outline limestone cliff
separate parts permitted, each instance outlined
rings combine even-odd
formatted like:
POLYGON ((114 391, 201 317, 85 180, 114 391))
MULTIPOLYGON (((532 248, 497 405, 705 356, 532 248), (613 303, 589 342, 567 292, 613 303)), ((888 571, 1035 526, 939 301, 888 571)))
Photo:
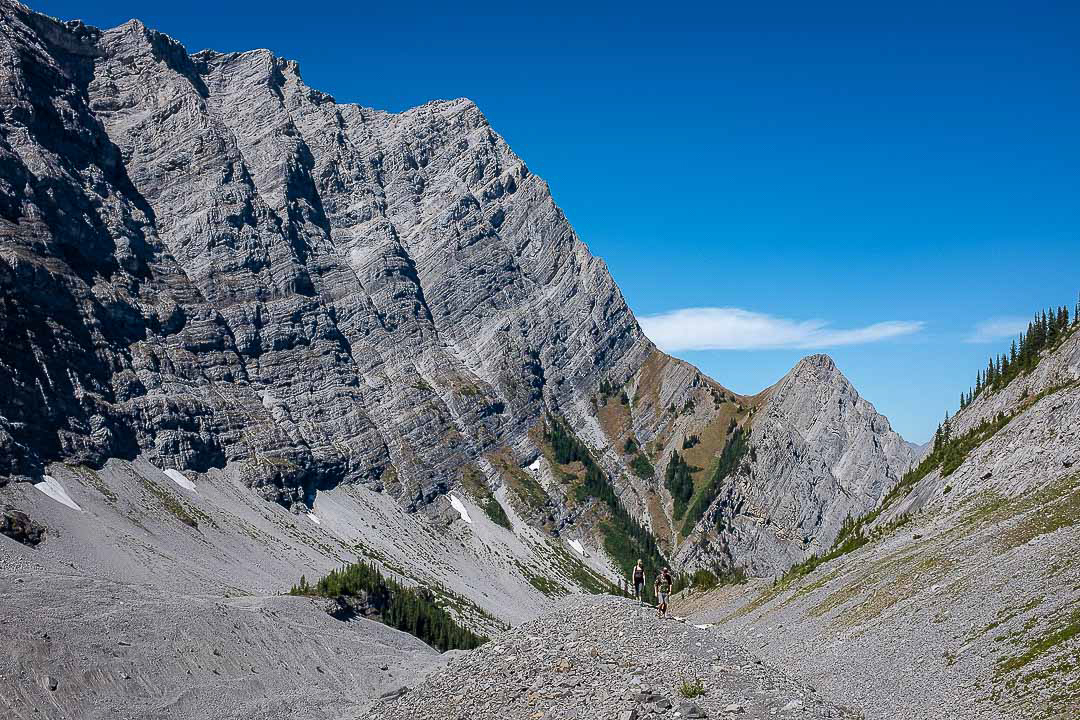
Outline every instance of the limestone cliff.
POLYGON ((562 416, 595 455, 627 511, 654 533, 670 556, 689 535, 696 541, 679 556, 689 563, 729 562, 759 569, 778 568, 834 534, 843 518, 873 505, 904 468, 911 452, 825 359, 803 363, 776 388, 756 397, 739 396, 657 349, 646 339, 605 266, 576 235, 548 191, 469 100, 437 101, 397 114, 342 102, 305 85, 296 64, 262 50, 241 53, 189 52, 174 40, 133 20, 109 31, 47 18, 9 0, 0 0, 0 331, 0 479, 37 480, 54 461, 99 468, 110 458, 144 458, 157 466, 204 474, 215 468, 296 512, 309 508, 317 491, 346 485, 388 495, 407 511, 443 506, 448 489, 461 486, 480 504, 509 502, 530 523, 554 535, 577 523, 582 534, 595 531, 604 511, 574 499, 581 468, 556 467, 542 436, 545 417, 562 416), (677 511, 663 473, 676 450, 695 467, 691 520, 677 511), (735 431, 751 434, 750 475, 713 476, 735 431), (701 543, 702 528, 727 513, 732 523, 723 548, 701 543))

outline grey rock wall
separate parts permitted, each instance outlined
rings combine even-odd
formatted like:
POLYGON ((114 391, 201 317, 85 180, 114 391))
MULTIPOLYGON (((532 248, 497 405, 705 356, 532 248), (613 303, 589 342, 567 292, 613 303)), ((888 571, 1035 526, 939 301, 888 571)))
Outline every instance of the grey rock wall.
POLYGON ((605 268, 578 239, 547 191, 468 100, 436 102, 396 115, 342 103, 303 84, 297 65, 264 52, 188 54, 177 42, 134 21, 109 31, 58 23, 6 1, 3 7, 4 162, 3 257, 4 335, 12 338, 0 367, 17 392, 0 406, 0 442, 11 449, 5 473, 37 474, 49 460, 63 458, 94 464, 143 452, 160 464, 200 470, 227 464, 265 496, 288 504, 306 502, 314 488, 353 482, 388 490, 413 507, 441 492, 463 463, 523 435, 545 409, 567 407, 602 374, 632 366, 650 347, 605 268))
POLYGON ((901 477, 913 458, 913 451, 869 402, 862 398, 827 355, 815 355, 803 359, 769 391, 763 405, 755 411, 750 422, 747 453, 698 528, 697 542, 683 545, 682 560, 689 565, 719 555, 757 575, 779 575, 793 563, 829 549, 847 517, 857 518, 875 508, 901 477))
MULTIPOLYGON (((10 0, 0 0, 0 326, 5 340, 0 353, 0 432, 0 479, 37 479, 51 461, 100 467, 107 459, 144 457, 159 467, 203 472, 221 468, 265 497, 300 512, 319 490, 348 484, 391 495, 407 511, 426 508, 474 467, 493 490, 506 482, 507 468, 534 463, 542 452, 532 431, 547 413, 561 414, 596 452, 626 507, 674 553, 683 539, 661 476, 670 453, 692 434, 706 438, 695 461, 705 469, 722 450, 731 417, 753 432, 757 454, 749 475, 730 478, 715 508, 734 508, 735 536, 682 548, 681 563, 726 558, 755 569, 775 568, 830 540, 844 517, 868 507, 895 481, 911 453, 825 358, 806 360, 769 395, 743 398, 655 349, 643 334, 602 260, 591 256, 550 195, 469 100, 436 101, 396 114, 342 102, 305 85, 296 64, 264 51, 188 53, 178 42, 135 21, 104 31, 39 15, 10 0), (595 403, 602 379, 630 394, 625 418, 595 403), (633 437, 658 470, 652 479, 633 473, 623 444, 633 437)), ((548 471, 545 522, 554 531, 582 516, 548 471)))

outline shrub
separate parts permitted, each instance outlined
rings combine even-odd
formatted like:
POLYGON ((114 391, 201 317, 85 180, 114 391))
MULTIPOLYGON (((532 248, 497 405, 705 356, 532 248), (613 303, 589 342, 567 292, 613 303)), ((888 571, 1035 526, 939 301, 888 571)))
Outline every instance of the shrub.
POLYGON ((706 692, 703 683, 700 679, 696 679, 694 682, 684 681, 678 690, 684 698, 691 699, 703 696, 706 692))
POLYGON ((631 469, 641 478, 647 480, 654 477, 655 471, 648 459, 643 453, 638 452, 631 462, 631 469))

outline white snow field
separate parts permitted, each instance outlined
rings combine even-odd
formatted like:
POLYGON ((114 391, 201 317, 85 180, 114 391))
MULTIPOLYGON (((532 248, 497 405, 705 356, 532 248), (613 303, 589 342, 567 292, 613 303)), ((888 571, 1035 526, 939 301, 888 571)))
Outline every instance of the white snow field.
POLYGON ((192 481, 187 478, 184 474, 177 470, 171 468, 164 470, 164 474, 174 481, 180 487, 191 492, 197 492, 196 487, 192 481))
POLYGON ((77 511, 82 511, 81 507, 71 499, 64 487, 55 479, 49 475, 45 475, 42 481, 34 485, 35 488, 54 500, 68 507, 77 511))
POLYGON ((582 557, 587 557, 587 555, 584 547, 580 540, 574 539, 569 539, 568 544, 582 557))
POLYGON ((463 521, 471 525, 473 521, 467 509, 460 499, 451 493, 449 496, 452 507, 458 512, 463 521))

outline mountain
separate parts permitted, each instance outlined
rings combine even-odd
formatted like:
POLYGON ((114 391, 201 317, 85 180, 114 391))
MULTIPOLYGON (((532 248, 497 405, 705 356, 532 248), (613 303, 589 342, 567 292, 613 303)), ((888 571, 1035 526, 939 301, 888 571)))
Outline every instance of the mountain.
POLYGON ((891 490, 912 458, 910 450, 824 355, 805 359, 777 385, 755 396, 738 395, 648 341, 605 266, 578 238, 548 191, 469 100, 437 101, 397 114, 345 103, 304 85, 297 65, 266 52, 195 53, 135 20, 109 31, 48 18, 10 0, 0 0, 0 388, 0 563, 5 579, 0 601, 13 630, 0 645, 0 672, 9 715, 47 706, 54 715, 112 714, 135 707, 159 717, 247 717, 256 712, 343 716, 400 686, 382 665, 359 668, 356 658, 383 655, 412 679, 444 662, 409 639, 361 624, 327 645, 344 607, 372 612, 384 602, 280 597, 347 564, 369 564, 475 632, 490 635, 543 614, 571 593, 612 591, 639 556, 649 567, 775 575, 832 543, 847 517, 871 509, 891 490))
POLYGON ((718 622, 720 629, 815 684, 832 697, 861 707, 869 718, 1038 718, 1060 720, 1075 717, 1080 703, 1080 407, 1080 323, 1074 318, 1070 327, 1006 383, 986 386, 948 424, 948 438, 927 447, 916 465, 827 555, 796 567, 776 583, 752 582, 745 586, 695 595, 679 607, 697 622, 718 622))
POLYGON ((720 551, 755 575, 781 575, 793 564, 828 549, 836 539, 846 518, 861 516, 876 506, 897 483, 913 456, 908 445, 842 375, 829 356, 815 355, 804 359, 768 392, 760 407, 754 411, 745 454, 694 531, 695 542, 684 545, 678 557, 681 565, 693 566, 720 551))
MULTIPOLYGON (((753 399, 735 395, 688 365, 660 353, 645 337, 602 261, 590 255, 548 192, 469 100, 437 101, 397 115, 342 102, 304 85, 297 65, 264 51, 190 54, 175 41, 134 21, 108 31, 54 20, 3 0, 3 118, 0 124, 3 330, 0 376, 11 392, 0 400, 0 439, 5 477, 37 482, 56 461, 98 469, 111 459, 136 460, 204 479, 216 470, 298 514, 312 509, 319 492, 348 486, 388 496, 405 512, 446 513, 454 487, 500 519, 510 513, 547 534, 571 533, 610 550, 639 520, 669 555, 690 533, 659 476, 670 452, 692 435, 701 441, 686 454, 695 464, 692 504, 709 507, 716 489, 707 475, 737 429, 749 433, 754 412, 767 401, 766 424, 751 433, 764 473, 796 442, 810 456, 829 446, 822 468, 776 485, 739 481, 751 514, 737 516, 734 550, 694 561, 776 570, 834 534, 842 518, 876 501, 910 458, 880 415, 836 429, 836 442, 803 444, 801 433, 827 435, 855 415, 873 414, 838 372, 794 372, 775 390, 753 399), (553 418, 560 418, 602 471, 601 485, 581 490, 588 473, 552 458, 547 439, 553 418), (776 512, 798 515, 794 523, 776 518, 779 539, 755 541, 753 523, 776 512), (799 484, 798 509, 758 502, 799 484), (802 404, 800 393, 815 398, 840 394, 838 411, 802 404), (603 522, 622 507, 633 521, 603 522)), ((624 571, 632 555, 650 552, 642 535, 615 562, 624 571)))

